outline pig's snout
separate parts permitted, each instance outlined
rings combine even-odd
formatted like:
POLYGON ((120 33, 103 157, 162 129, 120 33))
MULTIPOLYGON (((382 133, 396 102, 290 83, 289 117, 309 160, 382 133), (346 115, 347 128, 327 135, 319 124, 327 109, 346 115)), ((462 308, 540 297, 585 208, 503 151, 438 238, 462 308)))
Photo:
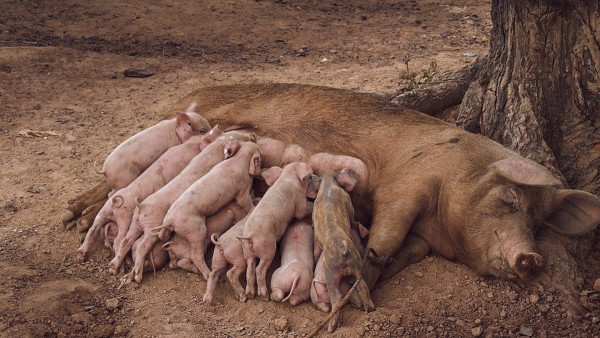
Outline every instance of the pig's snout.
POLYGON ((512 269, 521 279, 527 279, 531 277, 538 271, 543 267, 544 263, 543 257, 537 253, 531 252, 517 254, 514 263, 510 265, 512 269))

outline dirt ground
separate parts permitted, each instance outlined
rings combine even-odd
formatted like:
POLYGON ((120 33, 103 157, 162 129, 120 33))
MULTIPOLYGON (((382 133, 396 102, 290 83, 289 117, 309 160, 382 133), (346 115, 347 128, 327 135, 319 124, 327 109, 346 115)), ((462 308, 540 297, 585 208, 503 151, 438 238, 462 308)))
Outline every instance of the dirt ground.
MULTIPOLYGON (((490 1, 467 0, 461 1, 305 1, 295 0, 157 1, 64 1, 0 0, 0 332, 0 336, 112 336, 293 336, 307 335, 325 316, 308 302, 297 306, 257 300, 238 303, 228 283, 222 279, 216 291, 216 306, 201 305, 205 284, 201 277, 179 270, 166 269, 146 275, 141 285, 133 283, 119 288, 121 278, 107 272, 112 253, 98 242, 86 263, 75 260, 82 234, 65 228, 58 217, 69 200, 101 180, 93 169, 93 161, 104 157, 123 140, 155 123, 165 109, 194 88, 218 84, 262 82, 289 82, 313 84, 384 94, 421 85, 436 73, 459 68, 487 52, 490 27, 490 1), (123 75, 126 69, 145 69, 154 74, 146 78, 130 78, 123 75)), ((560 291, 534 283, 528 284, 479 276, 464 266, 432 255, 379 285, 371 295, 378 309, 368 314, 351 307, 344 308, 341 326, 332 336, 343 337, 374 336, 562 336, 599 336, 600 305, 598 292, 591 292, 600 274, 598 244, 593 255, 586 261, 584 291, 579 298, 588 312, 579 315, 564 308, 560 291)))

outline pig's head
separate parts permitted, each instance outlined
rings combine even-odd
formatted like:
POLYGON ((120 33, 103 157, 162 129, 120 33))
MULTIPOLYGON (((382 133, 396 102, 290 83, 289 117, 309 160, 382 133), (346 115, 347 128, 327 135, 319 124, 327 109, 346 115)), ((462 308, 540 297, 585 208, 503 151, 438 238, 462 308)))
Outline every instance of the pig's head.
POLYGON ((321 180, 318 176, 313 174, 313 170, 307 163, 303 162, 295 162, 288 165, 291 166, 291 171, 292 169, 299 180, 300 180, 303 187, 306 187, 306 196, 309 198, 316 198, 317 194, 320 184, 321 180))
POLYGON ((176 117, 176 133, 180 140, 183 142, 187 141, 190 137, 196 134, 205 134, 211 129, 210 125, 206 119, 199 114, 195 113, 196 104, 194 101, 188 108, 185 113, 178 113, 176 117))
POLYGON ((459 241, 457 253, 460 259, 480 273, 512 278, 517 276, 524 279, 530 278, 543 267, 544 259, 536 251, 533 233, 538 226, 546 225, 563 234, 581 234, 594 229, 600 222, 600 198, 583 191, 560 189, 560 183, 541 165, 521 157, 512 157, 492 163, 483 176, 471 186, 469 198, 465 199, 459 208, 450 210, 448 225, 451 236, 459 241))

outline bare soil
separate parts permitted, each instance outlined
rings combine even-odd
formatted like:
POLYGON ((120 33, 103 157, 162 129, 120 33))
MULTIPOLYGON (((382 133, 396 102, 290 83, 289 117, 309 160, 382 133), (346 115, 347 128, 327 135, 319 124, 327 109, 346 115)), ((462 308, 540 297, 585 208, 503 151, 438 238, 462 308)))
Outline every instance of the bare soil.
MULTIPOLYGON (((104 157, 123 140, 156 122, 168 106, 195 88, 218 84, 262 82, 291 82, 313 84, 384 94, 403 88, 409 89, 427 82, 433 74, 460 68, 489 50, 490 1, 467 0, 461 1, 302 1, 298 0, 260 1, 157 1, 66 1, 0 0, 0 317, 0 336, 218 336, 305 336, 326 316, 308 302, 298 306, 254 300, 239 304, 225 279, 218 284, 215 306, 201 305, 205 284, 201 277, 179 270, 166 269, 146 275, 142 283, 120 286, 120 276, 112 276, 107 269, 112 253, 99 242, 86 263, 77 262, 75 253, 82 237, 76 230, 66 230, 58 217, 68 201, 102 179, 93 171, 93 161, 104 157), (154 74, 146 78, 123 77, 126 69, 144 69, 154 74)), ((465 266, 431 255, 377 286, 372 294, 377 310, 367 314, 349 306, 344 309, 341 326, 331 337, 381 336, 598 336, 600 309, 598 292, 589 292, 600 275, 599 244, 584 264, 584 292, 579 298, 588 311, 580 315, 565 309, 560 292, 545 286, 478 276, 465 266)))

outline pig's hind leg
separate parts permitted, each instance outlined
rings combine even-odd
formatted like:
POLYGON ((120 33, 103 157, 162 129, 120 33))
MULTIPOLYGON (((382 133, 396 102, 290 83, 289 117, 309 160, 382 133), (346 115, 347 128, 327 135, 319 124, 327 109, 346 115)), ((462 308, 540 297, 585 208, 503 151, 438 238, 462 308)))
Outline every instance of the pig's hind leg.
POLYGON ((78 259, 81 261, 85 260, 86 256, 89 251, 92 244, 96 239, 105 225, 111 221, 109 217, 109 209, 111 209, 112 204, 109 199, 104 206, 97 215, 92 226, 91 226, 86 235, 83 243, 77 250, 78 259))
POLYGON ((247 299, 244 289, 240 281, 240 277, 246 270, 246 264, 234 263, 232 267, 227 271, 227 276, 230 283, 236 295, 236 297, 240 302, 245 303, 247 299))
POLYGON ((115 251, 115 255, 109 264, 109 270, 112 274, 116 274, 121 266, 124 258, 128 254, 136 239, 140 237, 144 233, 139 227, 139 213, 137 207, 133 217, 133 220, 126 235, 124 239, 118 243, 116 238, 115 240, 114 247, 115 251))

